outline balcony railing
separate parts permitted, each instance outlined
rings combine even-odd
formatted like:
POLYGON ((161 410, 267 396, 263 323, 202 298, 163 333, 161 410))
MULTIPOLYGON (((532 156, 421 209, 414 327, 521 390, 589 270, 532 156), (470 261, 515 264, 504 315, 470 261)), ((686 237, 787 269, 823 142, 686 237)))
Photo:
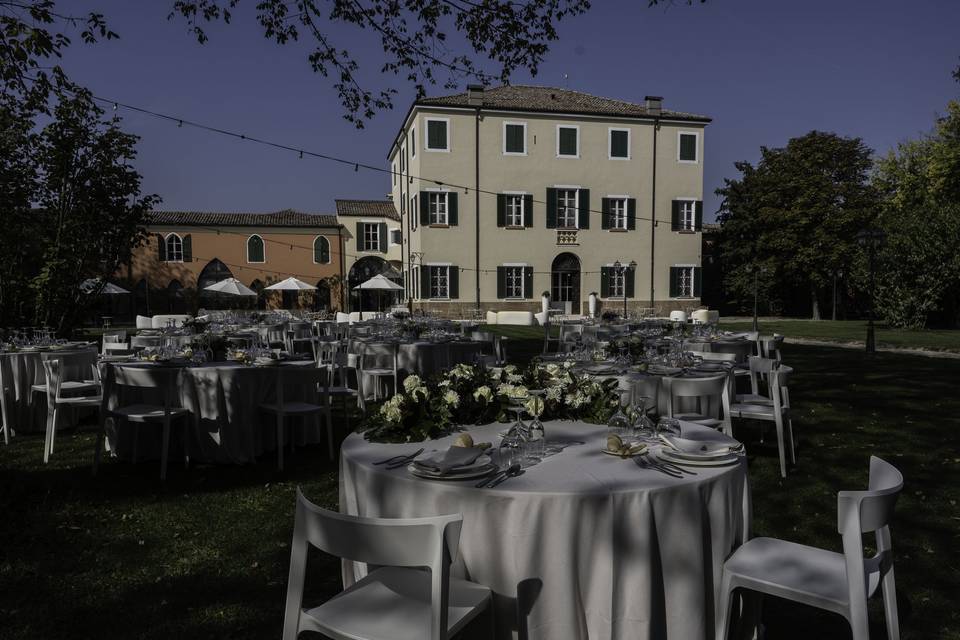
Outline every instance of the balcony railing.
POLYGON ((576 245, 578 244, 578 240, 577 236, 578 232, 577 230, 557 230, 557 246, 563 246, 576 245))

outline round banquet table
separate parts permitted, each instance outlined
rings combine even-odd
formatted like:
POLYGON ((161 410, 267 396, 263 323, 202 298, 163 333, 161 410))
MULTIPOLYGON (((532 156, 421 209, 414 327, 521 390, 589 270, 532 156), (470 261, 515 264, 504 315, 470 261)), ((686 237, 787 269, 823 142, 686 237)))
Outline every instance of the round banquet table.
MULTIPOLYGON (((478 342, 457 340, 445 342, 416 341, 412 342, 399 342, 397 368, 408 373, 424 376, 445 370, 459 363, 472 364, 480 352, 481 346, 478 342)), ((373 340, 355 339, 350 342, 349 352, 358 355, 372 356, 373 363, 365 363, 365 367, 392 367, 392 354, 395 343, 373 340)))
MULTIPOLYGON (((228 362, 179 367, 178 385, 180 405, 188 410, 188 449, 191 459, 219 463, 251 463, 264 452, 276 449, 275 417, 259 411, 259 405, 275 400, 277 372, 282 367, 313 367, 313 361, 272 366, 249 366, 228 362)), ((154 392, 131 388, 118 388, 114 383, 114 367, 143 367, 164 366, 151 363, 102 364, 101 368, 109 409, 137 402, 162 402, 162 397, 154 392)), ((304 419, 289 431, 297 445, 326 442, 321 417, 304 419)), ((152 429, 147 425, 138 434, 137 457, 158 458, 160 449, 160 429, 152 429)), ((133 435, 131 429, 118 429, 108 423, 108 439, 112 450, 122 457, 128 457, 132 454, 133 435)), ((171 441, 171 460, 175 460, 173 442, 180 439, 180 431, 175 424, 171 441)), ((296 386, 288 383, 287 388, 296 386)))
MULTIPOLYGON (((15 431, 44 431, 47 408, 44 396, 33 391, 32 386, 46 383, 42 361, 59 358, 64 362, 64 371, 62 379, 66 381, 80 381, 92 379, 92 365, 96 364, 97 350, 94 346, 81 349, 71 349, 5 352, 0 353, 0 407, 4 424, 10 424, 15 431)), ((72 416, 73 412, 66 412, 66 416, 72 416)))
MULTIPOLYGON (((453 573, 492 588, 498 638, 585 639, 712 638, 722 563, 747 536, 750 524, 750 500, 746 458, 729 467, 698 467, 695 474, 677 478, 636 466, 632 460, 602 454, 607 427, 572 421, 546 422, 547 439, 572 445, 493 489, 475 487, 476 481, 441 481, 416 479, 403 468, 389 470, 371 463, 395 455, 415 451, 421 444, 368 444, 359 433, 350 435, 342 445, 340 467, 340 511, 366 517, 408 518, 460 513, 464 521, 453 573)), ((503 425, 495 424, 470 429, 474 441, 495 441, 503 425)), ((344 583, 348 586, 366 573, 362 564, 343 562, 344 583)), ((452 436, 422 444, 429 450, 449 447, 452 436)), ((684 432, 708 429, 691 423, 683 423, 684 432)))
POLYGON ((138 335, 130 337, 131 348, 156 348, 165 345, 169 345, 178 348, 182 348, 192 343, 194 336, 190 335, 175 335, 171 336, 155 335, 138 335))

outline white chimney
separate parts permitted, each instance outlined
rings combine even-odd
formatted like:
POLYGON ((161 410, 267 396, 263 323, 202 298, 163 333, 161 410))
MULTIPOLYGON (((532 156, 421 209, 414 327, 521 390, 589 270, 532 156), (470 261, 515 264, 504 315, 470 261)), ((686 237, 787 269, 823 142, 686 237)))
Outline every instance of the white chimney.
POLYGON ((468 103, 471 106, 482 106, 483 102, 483 98, 484 86, 476 84, 467 85, 468 103))
POLYGON ((663 98, 659 96, 645 96, 645 104, 648 114, 654 116, 660 116, 662 113, 662 106, 663 98))

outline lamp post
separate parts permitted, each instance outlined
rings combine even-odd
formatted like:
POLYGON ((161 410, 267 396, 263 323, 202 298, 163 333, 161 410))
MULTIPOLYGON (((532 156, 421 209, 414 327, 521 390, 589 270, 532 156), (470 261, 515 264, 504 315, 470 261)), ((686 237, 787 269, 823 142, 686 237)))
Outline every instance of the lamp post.
MULTIPOLYGON (((422 261, 424 256, 424 252, 411 252, 409 258, 411 266, 411 272, 415 266, 422 265, 422 261)), ((408 310, 412 315, 413 309, 413 292, 415 283, 411 281, 407 290, 411 293, 408 297, 408 310)))
POLYGON ((867 249, 868 257, 870 301, 868 312, 868 322, 866 342, 866 354, 875 354, 874 304, 875 286, 875 250, 880 247, 886 238, 886 234, 882 230, 876 229, 866 229, 859 232, 856 237, 858 244, 867 249))
POLYGON ((624 306, 623 313, 623 318, 625 322, 627 318, 627 305, 626 282, 626 273, 631 269, 636 269, 637 263, 633 260, 628 264, 624 265, 618 259, 613 265, 614 271, 621 280, 623 289, 623 302, 624 306))
POLYGON ((758 277, 761 272, 766 273, 766 267, 758 267, 754 265, 749 265, 747 268, 748 273, 752 272, 754 277, 753 280, 753 309, 752 332, 759 332, 758 317, 758 277))

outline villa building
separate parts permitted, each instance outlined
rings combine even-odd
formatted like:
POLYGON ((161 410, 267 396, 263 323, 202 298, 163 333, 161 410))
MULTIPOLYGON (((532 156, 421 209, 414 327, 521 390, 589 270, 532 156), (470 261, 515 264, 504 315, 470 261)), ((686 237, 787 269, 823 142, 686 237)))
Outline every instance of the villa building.
POLYGON ((528 86, 506 86, 490 89, 472 86, 464 93, 415 101, 409 110, 389 152, 392 198, 403 222, 405 240, 401 258, 408 294, 416 306, 456 313, 470 308, 539 310, 541 292, 550 292, 552 305, 571 313, 585 312, 591 291, 609 308, 655 308, 660 312, 698 304, 700 289, 704 133, 709 117, 664 109, 660 98, 648 97, 642 105, 562 89, 528 86))

